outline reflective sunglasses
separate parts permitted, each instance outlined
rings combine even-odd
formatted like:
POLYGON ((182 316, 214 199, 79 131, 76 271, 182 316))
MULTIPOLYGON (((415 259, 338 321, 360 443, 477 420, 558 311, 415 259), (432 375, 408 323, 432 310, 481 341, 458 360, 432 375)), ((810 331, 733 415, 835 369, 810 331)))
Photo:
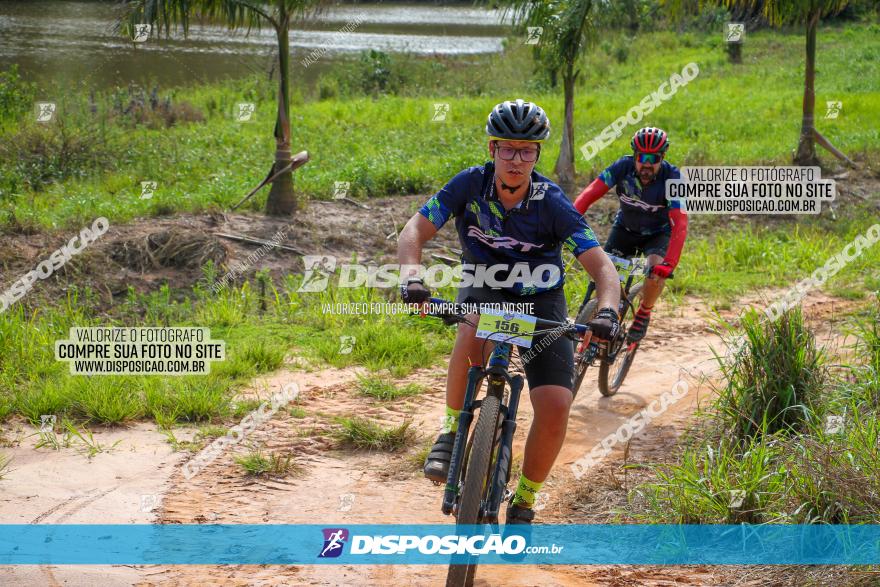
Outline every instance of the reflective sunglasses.
POLYGON ((635 153, 636 161, 641 164, 654 164, 659 163, 662 159, 662 155, 655 153, 639 153, 635 153))

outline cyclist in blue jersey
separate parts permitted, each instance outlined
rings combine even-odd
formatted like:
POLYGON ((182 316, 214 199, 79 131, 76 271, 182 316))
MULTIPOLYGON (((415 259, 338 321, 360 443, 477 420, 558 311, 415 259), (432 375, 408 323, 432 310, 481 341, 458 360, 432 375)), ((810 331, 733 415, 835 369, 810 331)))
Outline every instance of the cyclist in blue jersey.
POLYGON ((677 267, 687 235, 687 215, 682 211, 680 200, 666 200, 666 180, 680 178, 679 169, 664 159, 669 146, 668 134, 659 128, 645 127, 635 133, 631 141, 634 156, 624 156, 603 171, 575 200, 574 206, 582 214, 614 186, 620 201, 620 208, 604 248, 606 252, 629 259, 637 254, 646 254, 649 277, 645 282, 639 307, 627 335, 629 340, 638 341, 645 337, 653 306, 662 292, 666 279, 673 278, 673 271, 677 267))
MULTIPOLYGON (((598 339, 613 339, 618 329, 619 280, 613 264, 599 246, 592 230, 558 185, 534 171, 544 141, 550 134, 549 122, 543 110, 534 103, 520 100, 499 103, 490 113, 486 128, 491 162, 459 172, 410 219, 398 238, 398 258, 402 267, 419 266, 423 247, 450 218, 454 218, 462 250, 462 261, 472 283, 460 286, 456 302, 531 304, 536 317, 564 322, 568 317, 563 289, 564 274, 561 250, 563 245, 575 256, 596 282, 600 309, 590 326, 598 339)), ((535 415, 526 444, 521 476, 516 491, 507 509, 507 523, 532 523, 534 498, 547 478, 564 441, 571 402, 574 373, 573 348, 568 338, 558 337, 545 347, 540 336, 534 337, 533 348, 542 349, 524 365, 535 415)), ((463 407, 469 364, 482 362, 483 341, 476 338, 473 327, 460 323, 447 374, 445 424, 423 467, 426 478, 442 483, 446 481, 459 413, 463 407)), ((418 272, 402 273, 401 296, 406 303, 423 303, 431 295, 418 272)))

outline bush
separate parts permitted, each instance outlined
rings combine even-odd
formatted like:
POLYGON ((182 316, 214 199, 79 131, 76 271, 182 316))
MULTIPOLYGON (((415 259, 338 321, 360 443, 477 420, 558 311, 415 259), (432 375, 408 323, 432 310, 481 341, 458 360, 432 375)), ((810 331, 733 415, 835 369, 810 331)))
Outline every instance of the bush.
POLYGON ((120 90, 114 94, 112 112, 114 117, 133 126, 143 125, 152 128, 166 128, 183 123, 200 123, 206 121, 203 113, 197 108, 188 102, 184 101, 173 103, 170 96, 160 97, 158 91, 158 87, 154 87, 149 96, 143 88, 130 87, 124 91, 120 90))
POLYGON ((386 53, 372 49, 363 53, 360 58, 361 70, 361 83, 363 92, 369 94, 375 94, 384 93, 390 90, 389 83, 391 80, 391 57, 386 53))
POLYGON ((628 60, 629 54, 629 40, 624 39, 615 46, 613 50, 613 55, 615 59, 618 63, 624 63, 628 60))
POLYGON ((49 183, 75 177, 85 177, 91 170, 112 168, 112 162, 103 140, 96 131, 71 127, 59 118, 56 122, 47 124, 33 123, 23 126, 0 142, 0 161, 9 166, 8 174, 0 188, 4 192, 16 192, 25 187, 37 191, 49 183))
POLYGON ((12 65, 10 69, 0 72, 0 119, 16 119, 27 111, 33 106, 35 95, 35 85, 22 80, 19 74, 17 65, 12 65))
POLYGON ((674 462, 652 466, 656 479, 637 487, 632 494, 636 516, 651 522, 698 523, 876 524, 880 518, 880 425, 876 363, 880 346, 877 326, 880 309, 873 308, 855 320, 856 343, 851 364, 843 365, 842 378, 827 377, 799 312, 789 312, 775 322, 760 325, 752 314, 745 325, 746 341, 743 356, 727 364, 737 368, 724 370, 731 383, 688 436, 684 449, 674 462), (801 414, 805 411, 783 391, 795 388, 798 372, 805 382, 813 372, 818 381, 812 389, 800 389, 802 403, 814 404, 809 411, 817 416, 799 422, 797 435, 781 425, 787 414, 801 414), (741 405, 752 404, 754 413, 765 413, 755 426, 756 417, 741 418, 742 412, 731 414, 733 395, 741 405), (744 426, 751 426, 749 438, 738 438, 744 426), (819 385, 828 384, 828 390, 818 397, 819 385), (784 402, 798 408, 785 411, 784 402))
POLYGON ((726 383, 720 390, 719 407, 726 428, 742 440, 748 440, 761 434, 801 430, 818 401, 828 377, 823 354, 817 347, 813 334, 806 328, 800 308, 787 311, 774 321, 765 321, 763 315, 752 310, 743 316, 742 323, 744 337, 741 348, 734 348, 729 357, 718 358, 726 383))

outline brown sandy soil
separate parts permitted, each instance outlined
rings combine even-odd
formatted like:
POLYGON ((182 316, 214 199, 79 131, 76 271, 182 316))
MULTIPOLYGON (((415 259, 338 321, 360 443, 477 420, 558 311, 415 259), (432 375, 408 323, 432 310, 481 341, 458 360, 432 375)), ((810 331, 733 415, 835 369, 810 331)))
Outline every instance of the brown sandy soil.
MULTIPOLYGON (((426 393, 386 404, 357 395, 353 388, 358 369, 314 371, 283 371, 253 383, 254 394, 296 381, 303 391, 297 401, 307 415, 296 419, 284 408, 244 443, 223 455, 190 481, 179 470, 188 453, 172 451, 164 436, 146 423, 126 429, 95 430, 95 439, 105 447, 122 440, 113 450, 88 459, 75 448, 35 450, 35 430, 15 421, 3 425, 3 438, 14 460, 2 483, 0 522, 7 523, 401 523, 451 523, 440 511, 441 490, 423 479, 413 455, 435 436, 443 406, 444 372, 439 369, 415 373, 405 380, 426 385, 426 393), (419 439, 404 453, 362 452, 340 447, 328 434, 335 426, 332 416, 356 414, 395 425, 410 419, 419 439), (233 459, 253 447, 293 455, 300 472, 284 479, 249 478, 233 459), (141 495, 156 495, 157 507, 142 512, 141 495)), ((609 520, 640 476, 623 468, 623 446, 576 482, 569 466, 636 412, 684 377, 690 392, 630 442, 626 462, 654 462, 669 459, 697 404, 711 394, 705 380, 716 372, 709 346, 721 344, 709 328, 710 310, 697 300, 687 300, 675 312, 659 310, 624 387, 614 398, 601 398, 595 387, 595 372, 589 373, 572 411, 567 440, 544 490, 548 498, 538 516, 545 523, 598 523, 609 520)), ((1 585, 415 585, 443 583, 445 566, 339 566, 299 567, 237 566, 117 567, 0 567, 1 585)), ((121 242, 177 227, 212 234, 222 231, 268 239, 287 223, 253 214, 213 214, 147 219, 111 228, 107 235, 46 282, 39 282, 23 302, 31 306, 56 299, 74 285, 97 283, 102 304, 109 309, 131 285, 140 291, 154 290, 166 280, 173 288, 189 289, 202 275, 170 266, 141 272, 109 260, 121 242)), ((369 211, 340 202, 312 203, 296 219, 285 243, 309 254, 333 254, 348 260, 355 253, 368 260, 393 255, 396 241, 385 237, 401 228, 425 196, 411 196, 368 201, 369 211)), ((539 567, 497 566, 481 568, 476 579, 480 585, 798 585, 791 573, 711 567, 539 567)), ((75 230, 49 234, 4 235, 0 253, 0 286, 6 287, 66 241, 75 230)), ((832 314, 859 302, 840 302, 814 292, 805 301, 806 312, 827 330, 832 314)), ((268 268, 275 277, 302 268, 297 254, 277 250, 270 252, 251 270, 268 268)), ((228 266, 245 259, 258 247, 221 239, 228 266)), ((522 401, 514 449, 520 455, 532 413, 529 401, 522 401)), ((846 186, 853 199, 877 193, 875 179, 858 178, 846 186)), ((447 247, 458 247, 453 230, 443 230, 431 252, 454 257, 447 247)), ((751 293, 732 307, 731 316, 742 304, 774 298, 773 292, 751 293)), ((601 202, 594 216, 598 226, 613 207, 612 201, 601 202)), ((179 439, 186 440, 194 431, 174 430, 179 439)))
MULTIPOLYGON (((299 400, 308 417, 296 420, 283 413, 262 429, 254 441, 270 451, 293 452, 304 471, 294 478, 270 481, 248 480, 227 454, 190 482, 176 475, 162 503, 162 523, 196 523, 210 521, 229 523, 317 523, 340 525, 364 523, 450 523, 439 510, 441 491, 423 478, 410 455, 362 452, 340 448, 326 437, 333 425, 327 416, 360 413, 390 425, 412 420, 426 442, 432 440, 443 410, 444 374, 437 371, 417 373, 406 379, 429 387, 426 394, 384 404, 366 400, 353 392, 350 375, 337 375, 337 380, 305 386, 299 400)), ((709 344, 719 348, 720 341, 704 324, 707 309, 695 301, 673 315, 660 313, 622 390, 612 398, 602 398, 589 377, 573 408, 566 442, 544 491, 548 496, 538 516, 544 523, 598 523, 611 521, 635 482, 647 479, 645 474, 633 476, 621 467, 626 462, 661 462, 671 456, 697 405, 711 396, 708 381, 716 371, 709 344), (689 384, 689 392, 626 446, 621 446, 580 480, 575 480, 569 466, 632 415, 683 378, 689 384)), ((768 574, 721 567, 521 566, 481 566, 477 576, 477 585, 654 585, 795 585, 782 576, 775 582, 767 582, 768 574)), ((445 582, 445 566, 408 566, 319 565, 298 567, 274 567, 274 576, 262 567, 181 567, 153 568, 146 572, 143 585, 232 583, 318 585, 433 585, 445 582)), ((806 312, 825 325, 830 315, 853 305, 816 295, 805 301, 806 312)), ((522 402, 514 447, 515 454, 521 454, 532 413, 530 403, 522 402)), ((828 327, 818 329, 833 337, 828 327)))
MULTIPOLYGON (((305 418, 296 418, 284 407, 240 445, 230 449, 189 481, 179 469, 187 454, 173 452, 163 436, 146 423, 127 429, 97 430, 94 438, 105 447, 122 440, 113 450, 88 459, 74 447, 57 451, 33 449, 35 431, 20 423, 4 430, 6 442, 13 445, 13 470, 5 476, 0 518, 3 523, 323 523, 330 524, 381 523, 450 523, 439 510, 441 491, 422 477, 413 455, 435 436, 443 408, 444 373, 438 369, 417 372, 405 379, 425 386, 425 393, 392 402, 379 402, 356 394, 353 384, 360 369, 281 372, 255 380, 247 394, 276 390, 294 380, 302 390, 294 403, 305 410, 305 418), (332 437, 333 415, 363 415, 390 425, 410 421, 418 439, 403 453, 366 452, 343 448, 332 437), (292 455, 299 471, 283 480, 247 476, 233 458, 253 448, 292 455), (144 512, 139 502, 142 495, 156 495, 154 510, 144 512)), ((695 299, 673 312, 660 311, 622 390, 612 398, 602 398, 595 388, 595 372, 589 373, 572 411, 567 440, 545 489, 539 520, 545 523, 601 523, 613 519, 614 509, 624 504, 627 491, 645 476, 622 469, 623 462, 655 462, 670 457, 697 404, 710 396, 707 380, 716 371, 709 345, 719 348, 720 341, 707 326, 708 309, 695 299), (630 417, 681 379, 689 383, 689 392, 625 446, 621 446, 579 480, 575 480, 569 466, 630 417)), ((415 585, 443 583, 444 566, 241 566, 99 567, 48 566, 0 568, 0 584, 105 585, 415 585)), ((724 567, 506 566, 481 566, 477 579, 479 585, 767 585, 765 573, 743 582, 748 575, 724 567)), ((816 294, 805 300, 807 313, 827 326, 831 315, 853 305, 816 294)), ((522 402, 513 450, 521 455, 532 412, 529 401, 522 402)), ((174 431, 179 439, 187 439, 188 431, 174 431)))

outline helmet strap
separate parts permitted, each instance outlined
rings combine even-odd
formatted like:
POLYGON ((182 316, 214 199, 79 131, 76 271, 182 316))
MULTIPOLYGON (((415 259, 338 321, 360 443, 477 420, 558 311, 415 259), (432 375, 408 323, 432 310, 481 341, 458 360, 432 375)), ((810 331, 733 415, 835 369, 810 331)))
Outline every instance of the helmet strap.
POLYGON ((517 186, 511 186, 506 184, 503 180, 499 178, 499 181, 501 185, 502 190, 506 190, 512 194, 516 192, 521 186, 523 184, 521 184, 517 186))

